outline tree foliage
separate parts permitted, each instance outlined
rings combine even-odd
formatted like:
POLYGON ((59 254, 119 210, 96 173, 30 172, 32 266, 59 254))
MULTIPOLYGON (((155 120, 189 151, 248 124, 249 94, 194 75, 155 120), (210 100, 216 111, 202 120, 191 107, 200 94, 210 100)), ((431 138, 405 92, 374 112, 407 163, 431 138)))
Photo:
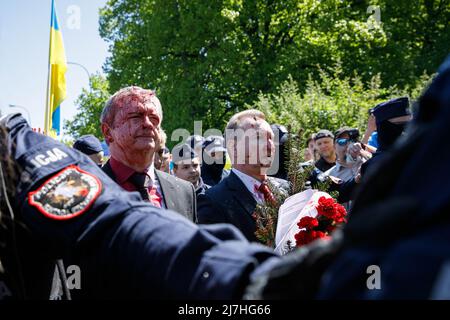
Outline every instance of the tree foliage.
POLYGON ((291 77, 280 85, 276 94, 260 94, 257 101, 253 104, 245 107, 259 109, 265 113, 269 123, 276 123, 290 126, 292 132, 302 132, 303 139, 322 129, 334 131, 343 126, 349 126, 360 129, 361 133, 366 129, 369 109, 384 101, 395 97, 408 96, 413 103, 431 80, 430 76, 423 74, 414 85, 403 89, 393 86, 386 88, 382 86, 380 75, 373 76, 368 83, 364 83, 358 75, 351 77, 342 77, 342 68, 338 65, 328 71, 319 69, 320 80, 315 80, 310 77, 306 84, 306 90, 301 93, 297 84, 291 77))
POLYGON ((83 89, 82 92, 75 103, 78 107, 78 111, 73 120, 64 122, 64 129, 66 133, 76 139, 81 136, 87 134, 93 134, 102 141, 103 137, 100 125, 100 116, 105 103, 110 95, 108 89, 108 81, 102 76, 97 74, 90 77, 90 90, 83 89))
POLYGON ((204 120, 204 126, 221 128, 231 114, 256 100, 259 93, 273 93, 290 74, 301 92, 305 91, 310 78, 319 80, 321 76, 316 65, 326 68, 341 63, 340 77, 352 77, 356 69, 363 83, 370 82, 373 77, 379 74, 385 89, 397 84, 401 88, 412 86, 424 71, 431 75, 449 51, 450 35, 448 22, 450 18, 449 0, 390 1, 386 0, 223 0, 110 0, 101 11, 100 26, 101 37, 110 42, 111 56, 105 65, 112 92, 131 84, 156 89, 162 101, 165 115, 163 125, 168 132, 180 127, 192 129, 193 120, 204 120))

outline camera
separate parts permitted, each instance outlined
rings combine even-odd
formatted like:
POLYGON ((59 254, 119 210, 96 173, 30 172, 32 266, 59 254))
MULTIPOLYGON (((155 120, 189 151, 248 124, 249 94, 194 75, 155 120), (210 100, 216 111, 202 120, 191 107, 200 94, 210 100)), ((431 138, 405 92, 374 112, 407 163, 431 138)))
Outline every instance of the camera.
POLYGON ((349 136, 349 140, 353 142, 357 142, 359 138, 359 136, 360 134, 358 129, 351 129, 347 131, 347 132, 349 136))

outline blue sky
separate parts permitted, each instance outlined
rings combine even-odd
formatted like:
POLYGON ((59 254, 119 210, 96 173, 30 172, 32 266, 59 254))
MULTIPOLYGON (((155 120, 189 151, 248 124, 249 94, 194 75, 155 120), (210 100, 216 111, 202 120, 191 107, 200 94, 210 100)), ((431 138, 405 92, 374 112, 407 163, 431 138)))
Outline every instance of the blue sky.
MULTIPOLYGON (((2 0, 0 6, 0 108, 2 115, 23 110, 7 106, 11 104, 24 106, 30 113, 32 127, 38 127, 43 128, 48 64, 51 0, 2 0)), ((102 72, 102 67, 108 55, 108 45, 100 37, 98 31, 98 10, 105 5, 108 0, 56 0, 56 6, 59 25, 63 36, 67 61, 78 63, 82 65, 92 74, 96 72, 102 72)), ((88 77, 85 71, 79 66, 69 64, 66 75, 67 89, 67 97, 61 106, 61 124, 64 120, 73 119, 77 111, 75 101, 83 88, 88 88, 88 77)))

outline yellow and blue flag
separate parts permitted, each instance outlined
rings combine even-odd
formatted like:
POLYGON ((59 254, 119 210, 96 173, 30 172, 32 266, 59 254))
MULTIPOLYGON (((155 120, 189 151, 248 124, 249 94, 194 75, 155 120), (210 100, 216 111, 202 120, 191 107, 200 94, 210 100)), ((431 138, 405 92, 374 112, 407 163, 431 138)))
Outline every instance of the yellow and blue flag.
POLYGON ((49 63, 49 71, 47 103, 45 117, 45 133, 48 135, 60 134, 60 105, 66 97, 66 84, 65 73, 67 69, 67 65, 63 41, 61 30, 60 30, 57 18, 54 0, 52 0, 50 31, 49 63))

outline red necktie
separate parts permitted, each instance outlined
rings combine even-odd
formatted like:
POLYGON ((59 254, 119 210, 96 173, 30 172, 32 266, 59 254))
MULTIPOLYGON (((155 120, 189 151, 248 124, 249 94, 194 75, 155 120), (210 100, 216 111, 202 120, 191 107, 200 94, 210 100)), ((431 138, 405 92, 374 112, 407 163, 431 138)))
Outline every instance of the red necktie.
POLYGON ((135 186, 137 190, 141 195, 144 200, 149 202, 156 207, 161 208, 162 199, 161 195, 157 192, 157 188, 153 185, 146 187, 150 182, 148 177, 145 173, 141 173, 135 172, 128 180, 135 186))
POLYGON ((258 191, 262 193, 264 197, 264 199, 266 203, 270 203, 274 205, 276 202, 276 200, 272 192, 268 186, 267 183, 267 181, 263 181, 260 186, 259 185, 258 191))
POLYGON ((161 195, 157 192, 157 188, 153 185, 152 186, 148 188, 149 200, 155 207, 161 208, 162 206, 162 199, 161 195))

